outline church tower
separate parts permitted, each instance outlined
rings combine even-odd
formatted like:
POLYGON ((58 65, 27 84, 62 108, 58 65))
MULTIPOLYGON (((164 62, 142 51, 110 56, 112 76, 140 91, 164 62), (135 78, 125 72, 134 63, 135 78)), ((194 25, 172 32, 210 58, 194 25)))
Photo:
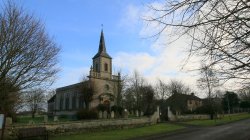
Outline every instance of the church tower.
POLYGON ((104 34, 102 29, 101 33, 99 45, 99 48, 97 54, 92 58, 93 60, 92 68, 91 71, 92 71, 91 76, 93 76, 97 78, 106 79, 111 79, 112 77, 112 59, 108 53, 107 54, 105 43, 104 34))
POLYGON ((116 102, 117 95, 118 91, 118 84, 120 79, 120 75, 112 75, 112 59, 108 53, 107 53, 104 36, 103 30, 101 30, 101 34, 100 38, 98 51, 96 55, 92 58, 93 62, 90 71, 89 77, 89 81, 93 83, 95 92, 94 90, 93 100, 90 106, 93 108, 99 105, 99 104, 103 104, 111 106, 115 104, 116 102))

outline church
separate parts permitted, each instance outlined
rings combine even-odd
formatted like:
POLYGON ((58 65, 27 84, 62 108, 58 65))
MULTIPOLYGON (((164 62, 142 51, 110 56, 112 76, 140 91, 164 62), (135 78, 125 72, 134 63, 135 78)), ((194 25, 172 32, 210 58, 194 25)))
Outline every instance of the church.
POLYGON ((88 108, 96 108, 100 104, 104 104, 110 106, 116 105, 117 96, 119 89, 118 90, 120 79, 120 74, 116 75, 112 75, 112 58, 107 52, 105 44, 103 29, 101 32, 98 52, 92 59, 92 65, 90 68, 89 76, 87 81, 82 82, 62 87, 56 89, 56 94, 52 98, 48 100, 48 115, 54 115, 58 116, 63 115, 70 116, 75 115, 78 110, 86 108, 82 94, 83 94, 80 89, 85 84, 93 84, 93 96, 88 108))

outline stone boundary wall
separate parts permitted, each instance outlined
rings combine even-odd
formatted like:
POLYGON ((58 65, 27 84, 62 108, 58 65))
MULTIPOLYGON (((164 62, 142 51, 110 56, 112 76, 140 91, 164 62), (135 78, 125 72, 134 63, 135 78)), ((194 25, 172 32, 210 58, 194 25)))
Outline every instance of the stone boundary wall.
POLYGON ((139 118, 135 118, 121 119, 115 119, 99 120, 95 120, 75 121, 65 122, 45 123, 35 124, 27 125, 29 124, 19 125, 11 125, 6 127, 6 129, 8 133, 8 135, 13 136, 17 135, 17 130, 21 128, 43 127, 47 127, 46 128, 51 136, 52 135, 67 133, 76 133, 92 131, 96 131, 110 129, 120 129, 141 126, 150 125, 155 123, 156 121, 151 120, 151 117, 143 117, 139 118))
MULTIPOLYGON (((194 120, 209 119, 210 119, 210 115, 206 114, 195 114, 179 115, 174 115, 168 106, 168 117, 169 121, 183 121, 194 120)), ((241 113, 227 114, 217 114, 217 116, 215 117, 219 118, 231 116, 242 114, 243 114, 247 113, 245 112, 241 113)))
POLYGON ((180 115, 176 116, 176 119, 179 121, 194 120, 209 119, 210 119, 210 116, 208 115, 204 115, 200 114, 202 115, 180 115))
POLYGON ((149 117, 130 118, 116 119, 111 119, 91 120, 78 121, 58 122, 47 123, 33 124, 13 124, 6 126, 7 133, 8 136, 15 137, 17 133, 17 130, 21 128, 44 127, 49 131, 49 135, 66 134, 86 132, 99 131, 110 129, 117 129, 130 128, 155 124, 159 121, 159 106, 154 114, 149 117))

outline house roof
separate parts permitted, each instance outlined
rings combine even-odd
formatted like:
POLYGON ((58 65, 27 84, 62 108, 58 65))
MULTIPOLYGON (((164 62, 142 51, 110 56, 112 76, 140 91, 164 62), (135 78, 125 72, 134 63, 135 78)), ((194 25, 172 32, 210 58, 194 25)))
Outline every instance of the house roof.
POLYGON ((62 87, 56 89, 56 92, 61 91, 69 90, 79 88, 82 84, 86 84, 90 81, 83 81, 85 82, 81 82, 74 84, 62 87))
POLYGON ((174 94, 167 99, 168 100, 179 100, 177 99, 182 100, 202 100, 200 98, 192 94, 191 95, 183 94, 174 94))

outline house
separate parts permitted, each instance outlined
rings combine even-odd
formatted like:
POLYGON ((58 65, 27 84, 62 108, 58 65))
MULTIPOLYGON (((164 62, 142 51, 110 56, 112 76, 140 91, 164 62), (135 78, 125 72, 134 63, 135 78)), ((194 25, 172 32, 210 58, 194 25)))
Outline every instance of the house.
POLYGON ((90 104, 90 108, 96 108, 100 104, 104 104, 110 106, 116 105, 116 101, 118 90, 118 86, 120 79, 120 74, 116 75, 112 75, 112 57, 108 54, 106 49, 103 30, 102 29, 101 33, 98 52, 92 59, 92 65, 90 68, 89 76, 87 81, 74 84, 62 87, 56 89, 56 93, 48 102, 48 113, 54 115, 75 115, 78 110, 86 108, 82 94, 86 94, 81 92, 81 86, 88 84, 93 84, 94 91, 93 98, 90 104))
POLYGON ((168 98, 166 102, 167 102, 167 104, 174 113, 178 115, 184 113, 188 112, 192 112, 199 107, 203 106, 202 105, 202 99, 201 99, 198 97, 194 95, 194 93, 189 94, 191 95, 183 94, 174 94, 168 98))

